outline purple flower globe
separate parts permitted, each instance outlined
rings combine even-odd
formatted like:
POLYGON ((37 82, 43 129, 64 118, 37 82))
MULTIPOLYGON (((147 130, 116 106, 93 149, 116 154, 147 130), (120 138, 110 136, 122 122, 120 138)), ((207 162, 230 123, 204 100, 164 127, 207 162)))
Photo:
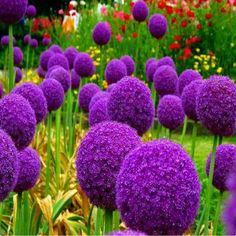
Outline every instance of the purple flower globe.
POLYGON ((114 84, 111 84, 108 86, 106 91, 109 93, 113 90, 116 85, 116 83, 112 83, 114 84))
POLYGON ((124 160, 120 171, 117 178, 116 187, 116 200, 117 206, 121 214, 122 219, 128 227, 144 232, 149 235, 182 235, 191 225, 194 221, 199 207, 201 187, 200 183, 194 163, 184 149, 180 145, 168 140, 160 140, 146 143, 140 146, 129 153, 124 160))
POLYGON ((110 96, 108 102, 108 114, 111 120, 127 124, 136 129, 139 135, 143 135, 152 125, 154 118, 154 105, 152 99, 151 93, 148 87, 140 79, 134 78, 125 77, 116 84, 115 88, 111 91, 110 96))
POLYGON ((166 96, 162 97, 158 105, 157 112, 157 118, 161 125, 171 130, 177 129, 178 128, 183 124, 185 116, 184 110, 183 110, 181 98, 178 97, 174 95, 164 95, 166 96))
POLYGON ((21 62, 23 61, 23 54, 22 50, 18 47, 14 47, 13 52, 14 61, 14 65, 18 65, 22 63, 21 62))
POLYGON ((45 78, 47 74, 47 73, 40 65, 37 69, 37 73, 40 78, 45 78))
POLYGON ((29 18, 35 17, 33 16, 36 16, 37 12, 37 10, 35 6, 34 5, 30 5, 27 7, 26 14, 29 18))
POLYGON ((109 94, 108 92, 101 91, 97 93, 92 97, 92 98, 89 105, 89 111, 93 105, 98 101, 101 99, 106 98, 110 95, 109 94))
POLYGON ((36 128, 36 122, 35 113, 30 104, 25 98, 19 95, 15 94, 11 94, 6 96, 0 100, 0 128, 4 130, 12 139, 18 149, 21 150, 27 147, 31 142, 34 136, 36 128))
POLYGON ((0 156, 0 174, 1 172, 0 181, 0 186, 1 184, 0 193, 0 202, 3 202, 14 188, 17 181, 19 170, 19 162, 17 156, 17 151, 11 139, 4 131, 0 129, 0 151, 1 149, 0 156))
POLYGON ((24 36, 23 40, 25 44, 29 44, 31 39, 31 36, 28 34, 24 36))
POLYGON ((111 30, 108 22, 100 22, 98 23, 97 23, 93 30, 92 35, 93 40, 96 44, 101 45, 107 45, 111 38, 111 30))
POLYGON ((30 47, 33 48, 37 48, 38 46, 38 40, 36 39, 31 39, 30 42, 30 47))
POLYGON ((49 49, 51 51, 55 53, 58 53, 63 54, 63 52, 60 46, 55 44, 53 45, 51 45, 49 49))
POLYGON ((68 91, 71 85, 71 81, 70 74, 68 71, 61 67, 58 67, 56 68, 49 73, 49 71, 46 77, 46 79, 53 79, 57 80, 61 84, 63 88, 65 93, 68 91))
POLYGON ((31 148, 27 148, 18 153, 19 165, 20 169, 18 179, 16 185, 14 189, 14 192, 20 193, 24 191, 26 191, 34 187, 39 177, 41 168, 40 159, 37 152, 33 149, 31 148))
POLYGON ((178 78, 178 76, 174 68, 168 65, 164 65, 159 67, 158 67, 153 77, 153 81, 155 89, 160 96, 162 96, 170 94, 175 94, 177 86, 178 78))
POLYGON ((61 107, 63 103, 64 99, 64 90, 62 86, 57 80, 53 79, 47 79, 42 82, 40 86, 41 90, 42 90, 47 102, 47 108, 49 112, 54 111, 55 111, 61 107))
POLYGON ((89 105, 92 98, 95 94, 101 91, 99 86, 97 84, 93 83, 89 83, 85 85, 80 89, 80 90, 78 98, 80 108, 85 112, 89 112, 89 105))
MULTIPOLYGON (((216 152, 216 156, 214 172, 213 181, 213 185, 219 190, 223 192, 223 191, 227 191, 229 190, 227 186, 227 181, 230 176, 231 172, 233 171, 234 163, 236 163, 236 146, 231 144, 223 144, 218 146, 216 152)), ((206 170, 207 176, 209 176, 210 164, 212 156, 212 154, 211 153, 208 157, 206 164, 206 170)))
POLYGON ((51 42, 51 38, 45 37, 42 39, 42 45, 44 46, 48 46, 51 42))
POLYGON ((137 146, 141 145, 141 141, 135 130, 126 125, 115 122, 102 122, 92 127, 83 139, 78 150, 76 162, 77 179, 81 187, 89 198, 91 203, 99 207, 114 210, 116 209, 116 205, 115 201, 116 195, 115 189, 116 179, 123 161, 126 155, 137 146))
POLYGON ((133 59, 128 55, 124 55, 126 56, 123 56, 119 59, 125 64, 127 71, 127 75, 130 76, 134 73, 135 69, 135 63, 133 59))
POLYGON ((132 230, 127 230, 125 231, 115 231, 109 234, 106 235, 108 236, 146 236, 146 234, 136 231, 132 230))
POLYGON ((74 69, 72 69, 71 74, 71 85, 72 89, 78 89, 80 85, 80 82, 81 78, 76 72, 74 69))
POLYGON ((182 96, 181 95, 182 101, 182 105, 185 113, 188 117, 190 119, 196 121, 198 121, 198 118, 196 110, 196 101, 198 93, 200 89, 204 82, 204 80, 195 80, 193 81, 183 89, 182 96))
POLYGON ((153 82, 153 77, 157 69, 157 61, 152 61, 154 62, 151 62, 147 68, 147 72, 146 75, 149 82, 153 82))
POLYGON ((0 22, 2 22, 6 24, 14 24, 20 21, 24 16, 26 12, 28 3, 28 0, 10 0, 12 1, 5 0, 1 0, 0 3, 0 22))
POLYGON ((90 77, 94 74, 96 69, 92 57, 91 59, 90 55, 84 52, 82 53, 78 53, 77 57, 75 59, 74 64, 74 68, 77 74, 81 76, 82 77, 90 77))
POLYGON ((47 71, 48 67, 48 63, 49 59, 55 54, 51 51, 49 50, 42 52, 40 56, 40 65, 44 71, 47 71))
POLYGON ((19 67, 15 67, 15 83, 19 83, 22 79, 23 78, 23 74, 20 68, 19 67))
POLYGON ((108 84, 116 83, 116 82, 120 80, 124 77, 127 76, 127 71, 126 66, 121 60, 117 59, 112 59, 107 65, 105 71, 105 78, 108 84))
POLYGON ((77 49, 73 47, 70 47, 66 49, 64 53, 64 55, 67 59, 69 63, 70 69, 74 69, 73 68, 74 61, 75 59, 78 54, 78 53, 77 49))
POLYGON ((236 161, 234 162, 232 167, 230 167, 232 170, 228 179, 227 180, 226 185, 229 191, 234 192, 236 193, 236 161))
POLYGON ((201 123, 211 132, 215 135, 226 136, 230 136, 234 134, 236 130, 236 87, 234 83, 230 80, 225 78, 211 78, 204 82, 199 91, 196 101, 196 109, 198 117, 201 123))
POLYGON ((176 67, 175 64, 172 58, 168 56, 164 56, 166 57, 163 57, 157 61, 157 67, 162 67, 160 66, 166 65, 171 66, 175 71, 176 67))
POLYGON ((33 83, 29 82, 28 82, 16 87, 12 92, 12 94, 17 94, 22 96, 29 102, 35 113, 36 121, 37 119, 37 124, 41 122, 46 117, 47 113, 47 102, 45 97, 42 91, 38 86, 33 83))
POLYGON ((4 94, 4 91, 3 86, 4 85, 0 84, 0 98, 2 98, 4 94))
MULTIPOLYGON (((2 36, 1 41, 1 45, 4 46, 8 46, 9 42, 9 36, 5 35, 6 36, 2 36)), ((13 45, 17 44, 16 43, 16 40, 14 36, 13 38, 13 45)))
POLYGON ((150 58, 146 61, 145 68, 145 73, 147 74, 148 69, 150 64, 153 62, 157 61, 156 58, 150 58))
POLYGON ((60 66, 64 68, 64 69, 68 71, 69 69, 69 63, 66 57, 62 54, 58 53, 54 53, 49 59, 48 62, 47 69, 49 69, 54 66, 60 66))
POLYGON ((140 22, 145 21, 149 13, 149 9, 147 5, 144 1, 140 0, 136 2, 133 7, 132 12, 133 17, 136 21, 140 22))
POLYGON ((154 38, 159 39, 163 37, 166 33, 168 29, 168 24, 166 19, 163 15, 159 14, 155 14, 153 15, 152 15, 149 21, 149 26, 148 24, 149 31, 154 38))

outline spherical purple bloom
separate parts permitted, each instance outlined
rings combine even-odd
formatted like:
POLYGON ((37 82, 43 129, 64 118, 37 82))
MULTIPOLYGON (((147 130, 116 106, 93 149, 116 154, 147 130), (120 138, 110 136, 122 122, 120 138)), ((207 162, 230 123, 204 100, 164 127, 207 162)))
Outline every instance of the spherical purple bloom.
POLYGON ((48 67, 48 63, 49 59, 55 54, 51 51, 49 50, 42 52, 40 56, 40 65, 44 71, 47 71, 48 67))
POLYGON ((0 186, 1 184, 0 193, 0 202, 3 202, 14 188, 17 181, 19 170, 19 162, 17 156, 17 151, 14 144, 11 139, 4 131, 0 129, 0 174, 1 172, 0 181, 0 186))
POLYGON ((42 43, 44 46, 48 46, 51 42, 51 38, 45 37, 42 39, 42 43))
POLYGON ((81 78, 76 72, 74 69, 72 69, 71 74, 71 85, 72 89, 78 89, 80 85, 80 82, 81 78))
POLYGON ((23 74, 20 68, 19 67, 15 67, 15 83, 19 83, 22 79, 23 78, 23 74))
POLYGON ((29 82, 28 82, 16 87, 12 92, 12 94, 17 94, 22 96, 29 102, 35 113, 35 116, 38 124, 39 123, 46 117, 47 113, 47 102, 45 97, 42 91, 38 86, 33 83, 29 82))
POLYGON ((116 85, 116 83, 112 83, 114 84, 111 84, 108 86, 106 91, 109 93, 113 90, 116 85))
POLYGON ((162 97, 158 105, 157 112, 158 122, 159 120, 160 124, 169 129, 172 130, 179 128, 183 123, 184 122, 185 114, 183 109, 182 104, 181 98, 178 97, 174 95, 164 95, 166 96, 162 97))
POLYGON ((84 52, 82 53, 78 53, 78 54, 75 59, 74 64, 74 68, 77 74, 81 76, 82 77, 90 77, 94 74, 96 69, 92 57, 91 59, 90 55, 84 52))
POLYGON ((80 90, 78 98, 80 107, 84 112, 89 112, 89 105, 92 98, 95 94, 101 91, 99 87, 99 86, 94 83, 89 83, 85 85, 84 85, 80 90))
POLYGON ((127 71, 126 66, 121 60, 117 59, 112 59, 107 65, 105 71, 105 78, 109 85, 110 84, 115 83, 120 80, 124 77, 127 76, 127 71))
POLYGON ((26 12, 28 3, 28 0, 10 0, 12 1, 5 0, 1 0, 0 3, 0 22, 2 22, 6 24, 14 24, 20 21, 24 16, 26 12))
POLYGON ((54 53, 49 59, 48 62, 47 69, 50 69, 52 67, 58 65, 56 66, 60 66, 62 67, 66 70, 68 71, 69 69, 69 63, 66 57, 62 54, 58 53, 54 53))
POLYGON ((13 51, 14 61, 14 65, 18 65, 22 63, 21 62, 23 61, 23 54, 22 50, 18 47, 14 47, 13 51))
POLYGON ((201 190, 200 183, 194 163, 184 149, 180 145, 168 140, 160 140, 146 143, 135 149, 128 154, 123 162, 121 169, 117 178, 116 187, 116 200, 117 206, 121 214, 121 217, 127 226, 135 230, 139 230, 150 235, 182 235, 190 226, 194 221, 199 207, 201 190))
POLYGON ((176 69, 175 63, 174 62, 172 58, 168 56, 167 56, 160 58, 157 62, 157 67, 162 67, 160 66, 166 65, 170 66, 174 69, 176 69))
POLYGON ((0 98, 2 98, 4 94, 4 91, 3 86, 4 85, 0 84, 0 98))
POLYGON ((136 2, 133 7, 132 12, 133 17, 136 21, 140 22, 145 21, 149 13, 149 9, 147 5, 144 1, 140 0, 136 2))
POLYGON ((146 75, 149 67, 149 66, 152 62, 156 62, 157 61, 156 58, 149 58, 146 62, 145 67, 145 71, 146 75))
POLYGON ((35 113, 30 104, 25 98, 19 95, 15 94, 11 94, 6 96, 0 100, 0 128, 4 130, 12 139, 18 149, 21 150, 27 147, 31 142, 34 136, 36 128, 36 122, 35 113))
POLYGON ((37 12, 37 10, 35 6, 34 5, 30 5, 27 7, 26 14, 27 16, 31 18, 35 16, 36 16, 37 12))
POLYGON ((73 68, 74 61, 75 59, 78 54, 78 53, 77 49, 73 47, 70 47, 66 49, 64 53, 64 55, 67 59, 69 63, 70 69, 74 69, 73 68))
POLYGON ((65 69, 62 67, 57 65, 55 66, 54 66, 48 69, 47 73, 46 78, 49 78, 50 77, 50 73, 54 70, 60 68, 65 69))
POLYGON ((146 236, 146 234, 144 234, 144 233, 132 230, 128 230, 124 231, 115 231, 111 233, 106 235, 107 236, 146 236))
POLYGON ((203 80, 195 80, 193 81, 183 89, 182 96, 181 95, 182 101, 182 105, 186 115, 187 115, 189 119, 191 119, 195 121, 198 121, 198 119, 196 111, 196 101, 198 93, 200 89, 204 82, 203 80))
POLYGON ((31 36, 28 34, 24 36, 23 40, 25 44, 29 44, 31 39, 31 36))
POLYGON ((40 76, 38 77, 45 78, 47 73, 40 65, 37 69, 37 74, 40 76))
POLYGON ((49 112, 54 111, 55 111, 59 108, 60 108, 63 103, 64 99, 64 90, 62 86, 57 80, 53 79, 46 79, 48 80, 44 80, 40 85, 40 87, 42 90, 47 102, 47 108, 49 112))
POLYGON ((101 91, 97 93, 92 97, 92 98, 89 105, 89 111, 93 105, 99 100, 105 98, 106 98, 110 95, 109 94, 108 92, 101 91))
POLYGON ((33 48, 37 48, 38 46, 38 40, 36 39, 31 39, 30 42, 30 47, 33 48))
POLYGON ((230 167, 232 170, 229 176, 229 177, 226 182, 226 185, 229 190, 229 191, 234 192, 236 193, 236 161, 234 161, 233 166, 230 167))
POLYGON ((60 46, 55 44, 53 45, 51 45, 49 49, 51 51, 55 53, 58 53, 63 54, 63 52, 60 46))
POLYGON ((211 132, 215 135, 226 136, 230 136, 235 133, 236 129, 236 86, 231 80, 223 78, 211 78, 204 82, 199 91, 196 101, 196 109, 198 117, 201 123, 211 132))
POLYGON ((19 165, 20 169, 18 179, 16 185, 14 189, 14 192, 20 193, 24 191, 26 191, 34 187, 39 177, 41 168, 40 159, 37 152, 33 149, 31 148, 27 148, 22 151, 18 153, 19 165))
POLYGON ((111 119, 115 121, 125 123, 136 129, 139 135, 143 135, 152 125, 154 118, 154 105, 152 99, 151 93, 148 87, 140 80, 136 78, 129 79, 129 77, 125 77, 116 84, 115 88, 111 91, 108 103, 108 113, 111 119))
POLYGON ((158 67, 153 77, 153 81, 155 89, 160 96, 162 96, 170 94, 174 94, 176 91, 178 79, 178 76, 175 70, 171 66, 167 65, 163 65, 163 66, 158 67))
POLYGON ((148 24, 149 31, 153 37, 157 38, 158 39, 162 38, 166 33, 168 28, 168 24, 166 19, 163 15, 159 14, 156 14, 152 15, 149 21, 149 26, 148 24))
POLYGON ((100 22, 98 23, 97 23, 93 30, 92 35, 92 37, 95 43, 99 45, 107 45, 111 38, 111 30, 108 22, 100 22))
POLYGON ((133 74, 135 70, 135 63, 133 59, 128 55, 124 55, 126 56, 123 56, 119 59, 125 64, 127 71, 127 75, 129 75, 129 76, 133 74))
POLYGON ((157 69, 157 61, 152 61, 154 62, 151 62, 147 68, 147 73, 146 75, 149 82, 153 82, 153 77, 157 69))
MULTIPOLYGON (((4 46, 8 46, 9 42, 9 36, 5 35, 6 36, 2 36, 1 41, 1 45, 4 46)), ((16 40, 14 36, 13 38, 13 45, 17 44, 16 43, 16 40)))
POLYGON ((49 73, 49 71, 46 77, 46 79, 53 79, 57 80, 61 84, 63 88, 65 93, 68 91, 71 85, 71 81, 70 74, 68 71, 61 67, 58 67, 56 68, 49 73))
POLYGON ((126 155, 137 146, 141 145, 141 141, 135 130, 126 125, 115 122, 102 122, 92 127, 83 139, 78 150, 77 158, 76 162, 77 178, 80 185, 83 190, 89 198, 91 203, 101 208, 116 209, 115 196, 115 188, 116 178, 119 172, 122 163, 126 155))

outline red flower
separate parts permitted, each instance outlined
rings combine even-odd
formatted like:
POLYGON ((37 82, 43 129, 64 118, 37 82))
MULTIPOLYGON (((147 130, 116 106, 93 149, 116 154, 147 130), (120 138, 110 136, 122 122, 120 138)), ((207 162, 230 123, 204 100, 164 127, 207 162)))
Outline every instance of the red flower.
POLYGON ((196 25, 196 27, 199 31, 200 30, 202 29, 202 25, 200 23, 196 25))
POLYGON ((181 23, 181 27, 183 28, 187 27, 188 23, 186 20, 183 20, 181 23))
POLYGON ((184 56, 180 56, 179 55, 178 60, 184 60, 184 56))
POLYGON ((43 36, 43 38, 45 38, 50 39, 51 37, 49 33, 45 33, 43 36))
POLYGON ((124 34, 126 30, 126 25, 122 25, 121 24, 120 29, 124 34))
POLYGON ((184 57, 187 58, 191 57, 191 49, 187 47, 183 49, 184 57))
POLYGON ((195 13, 190 10, 189 11, 188 9, 187 14, 189 18, 194 18, 195 17, 195 13))
POLYGON ((219 10, 223 13, 226 13, 227 12, 225 8, 223 7, 219 10))
POLYGON ((173 8, 169 6, 166 6, 166 14, 169 15, 173 14, 173 8))
POLYGON ((194 43, 198 43, 201 42, 201 38, 197 37, 193 37, 187 40, 186 41, 186 45, 190 45, 194 43))
POLYGON ((208 27, 211 27, 213 24, 210 20, 208 23, 208 27))
POLYGON ((198 3, 193 6, 197 9, 200 8, 201 5, 198 3))
POLYGON ((221 0, 214 0, 218 3, 221 3, 223 1, 221 0))
POLYGON ((179 41, 181 41, 181 36, 179 35, 174 35, 174 40, 179 41))
POLYGON ((174 24, 178 21, 177 20, 175 17, 171 19, 171 23, 174 24))
POLYGON ((137 38, 138 37, 138 33, 137 32, 133 32, 132 35, 133 38, 137 38))
POLYGON ((169 45, 169 49, 174 50, 176 50, 180 48, 181 47, 179 43, 173 43, 169 45))
POLYGON ((210 13, 206 13, 205 16, 206 19, 208 20, 212 18, 212 14, 210 13))
POLYGON ((165 1, 161 1, 157 3, 157 7, 160 9, 164 9, 166 6, 166 5, 165 1))
POLYGON ((124 13, 124 19, 125 21, 129 21, 130 19, 130 15, 126 13, 124 13))

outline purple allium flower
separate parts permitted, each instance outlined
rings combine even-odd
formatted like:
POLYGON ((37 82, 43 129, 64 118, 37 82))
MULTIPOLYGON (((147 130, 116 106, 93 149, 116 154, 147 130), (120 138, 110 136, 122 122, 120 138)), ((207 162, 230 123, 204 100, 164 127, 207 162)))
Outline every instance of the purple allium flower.
POLYGON ((130 76, 134 73, 135 69, 135 63, 133 59, 128 55, 124 55, 126 56, 122 56, 120 59, 126 66, 127 71, 127 75, 130 76))
POLYGON ((112 210, 116 209, 115 196, 115 188, 116 178, 119 172, 122 163, 126 155, 137 146, 141 145, 141 141, 135 130, 126 125, 115 122, 102 122, 92 127, 83 139, 78 150, 76 163, 77 179, 81 187, 89 198, 92 204, 104 208, 112 209, 112 210))
POLYGON ((15 83, 19 83, 22 79, 23 78, 23 74, 20 68, 19 67, 15 67, 15 83))
POLYGON ((69 63, 66 57, 62 54, 58 53, 54 53, 49 59, 48 62, 47 69, 49 69, 54 66, 60 66, 64 68, 64 69, 68 71, 69 69, 69 63))
POLYGON ((160 99, 157 110, 157 116, 160 123, 160 124, 169 129, 172 130, 179 128, 183 123, 184 122, 185 114, 183 109, 182 104, 181 98, 178 97, 174 95, 166 95, 160 99))
POLYGON ((36 16, 37 12, 37 10, 35 6, 34 5, 30 5, 27 7, 26 14, 27 16, 31 18, 35 16, 36 16))
POLYGON ((93 105, 99 100, 105 98, 106 98, 110 95, 109 94, 108 92, 101 91, 97 93, 92 97, 92 98, 89 105, 89 111, 93 105))
POLYGON ((180 94, 181 95, 182 95, 183 89, 193 81, 196 80, 202 80, 202 76, 197 71, 190 69, 188 69, 184 71, 180 74, 178 82, 178 90, 180 94))
POLYGON ((31 39, 30 42, 30 47, 33 48, 37 48, 38 46, 38 40, 36 39, 31 39))
POLYGON ((153 81, 155 89, 160 96, 162 96, 170 94, 174 94, 176 91, 178 79, 178 76, 174 68, 168 65, 164 65, 159 67, 158 67, 153 77, 153 81))
POLYGON ((4 131, 0 129, 0 151, 1 149, 0 156, 0 174, 1 172, 0 181, 0 186, 1 184, 0 193, 0 202, 2 202, 6 199, 8 195, 14 188, 17 181, 19 170, 19 162, 17 156, 17 151, 14 144, 11 139, 4 131))
POLYGON ((149 82, 153 82, 153 77, 157 69, 157 61, 154 61, 150 63, 147 68, 147 73, 146 75, 149 82))
POLYGON ((112 83, 114 84, 111 84, 108 86, 106 91, 109 93, 113 90, 116 85, 116 83, 112 83))
POLYGON ((49 49, 51 51, 55 53, 58 53, 63 54, 63 52, 60 46, 55 44, 53 45, 51 45, 49 49))
POLYGON ((5 0, 1 0, 0 3, 0 22, 2 22, 6 24, 14 24, 20 21, 24 16, 26 12, 28 3, 28 0, 10 0, 12 1, 5 0))
POLYGON ((0 128, 4 130, 12 139, 18 149, 21 150, 27 147, 31 142, 34 136, 36 128, 36 122, 35 113, 30 104, 25 98, 19 95, 15 94, 11 94, 6 96, 0 100, 0 128))
POLYGON ((18 153, 19 165, 20 169, 18 179, 16 185, 14 189, 14 192, 20 193, 24 191, 26 191, 34 187, 39 177, 41 168, 40 159, 37 152, 33 149, 31 148, 27 148, 18 153))
POLYGON ((229 190, 229 191, 234 192, 236 193, 236 161, 234 161, 234 163, 232 167, 231 168, 232 170, 228 179, 227 180, 226 185, 229 190))
POLYGON ((157 38, 158 39, 162 38, 166 33, 168 28, 168 24, 166 19, 163 15, 159 14, 156 14, 152 15, 149 21, 149 26, 148 24, 149 31, 153 37, 157 38))
POLYGON ((132 10, 132 14, 134 19, 139 22, 145 21, 149 13, 149 9, 147 5, 144 1, 140 0, 138 0, 134 5, 132 10))
POLYGON ((40 87, 42 90, 47 102, 47 108, 49 112, 54 111, 55 111, 59 108, 60 108, 63 103, 64 99, 64 90, 62 86, 57 80, 53 79, 46 79, 48 80, 44 80, 41 84, 40 87))
POLYGON ((80 90, 78 98, 80 107, 84 112, 89 112, 89 105, 92 98, 95 94, 101 91, 98 85, 94 83, 89 83, 85 85, 84 85, 80 90))
POLYGON ((111 31, 110 26, 108 22, 100 22, 98 23, 97 23, 93 30, 92 35, 92 37, 95 43, 99 45, 107 45, 111 38, 111 31))
POLYGON ((2 98, 4 94, 4 91, 3 86, 0 82, 0 98, 2 98))
POLYGON ((167 56, 160 58, 157 62, 157 67, 162 67, 160 66, 166 65, 170 66, 174 69, 176 69, 175 63, 174 62, 172 58, 168 56, 167 56))
POLYGON ((146 143, 135 149, 128 154, 123 162, 122 166, 117 178, 116 187, 116 200, 117 206, 121 214, 121 217, 127 226, 135 230, 139 230, 150 235, 182 235, 190 226, 194 221, 199 207, 201 187, 197 172, 193 162, 187 153, 180 145, 168 140, 160 140, 146 143))
MULTIPOLYGON (((218 190, 223 191, 227 191, 229 190, 227 186, 227 181, 230 176, 231 172, 233 171, 234 163, 236 163, 236 147, 235 145, 227 144, 223 144, 218 146, 216 152, 216 156, 214 172, 213 180, 213 184, 218 190)), ((212 156, 212 154, 211 153, 208 157, 206 164, 206 170, 207 176, 209 176, 210 164, 212 156)))
POLYGON ((48 67, 48 63, 49 59, 55 54, 51 51, 49 50, 42 52, 40 56, 40 65, 44 71, 47 71, 48 67))
POLYGON ((110 84, 115 83, 120 80, 124 77, 127 76, 127 71, 126 66, 121 60, 117 59, 112 59, 107 65, 105 71, 105 78, 109 85, 110 84))
POLYGON ((125 77, 116 84, 115 88, 111 91, 110 96, 108 103, 108 114, 112 120, 119 122, 125 123, 136 129, 139 135, 143 135, 151 126, 153 122, 154 118, 154 105, 152 99, 151 93, 148 87, 140 80, 136 78, 129 79, 129 77, 125 77))
MULTIPOLYGON (((4 46, 8 46, 9 42, 9 36, 5 35, 6 36, 2 36, 1 41, 1 45, 4 46)), ((17 44, 16 43, 16 40, 14 36, 13 38, 13 45, 17 44)))
POLYGON ((69 63, 70 69, 74 69, 73 68, 74 61, 75 59, 78 54, 78 53, 77 49, 73 47, 70 47, 66 49, 64 53, 64 55, 67 59, 69 63))
POLYGON ((153 62, 157 61, 156 58, 150 58, 146 61, 145 68, 145 73, 147 74, 148 69, 150 64, 153 62))
POLYGON ((24 36, 23 40, 25 44, 29 44, 31 39, 31 36, 28 34, 24 36))
POLYGON ((37 69, 37 74, 40 76, 38 77, 45 78, 47 73, 40 65, 37 69))
POLYGON ((74 69, 72 69, 71 74, 71 85, 72 89, 78 89, 80 85, 80 82, 81 78, 76 72, 74 69))
POLYGON ((45 37, 42 39, 42 43, 44 46, 48 46, 51 42, 51 38, 45 37))
POLYGON ((128 230, 124 231, 115 231, 111 233, 106 235, 107 236, 146 236, 146 234, 144 234, 144 233, 132 230, 128 230))
POLYGON ((23 61, 23 54, 22 50, 18 47, 14 47, 13 51, 14 61, 14 65, 18 65, 22 63, 21 62, 23 61))
POLYGON ((61 67, 58 67, 56 68, 49 73, 49 71, 46 77, 46 79, 53 79, 57 80, 61 84, 63 88, 65 93, 68 91, 71 85, 71 81, 70 74, 68 71, 61 67))
POLYGON ((196 111, 196 103, 197 95, 200 89, 204 82, 204 80, 195 80, 193 81, 183 89, 182 96, 181 95, 182 100, 182 104, 185 114, 189 117, 187 118, 191 119, 195 121, 198 121, 198 119, 196 111))
POLYGON ((45 97, 42 91, 38 86, 33 83, 29 82, 28 82, 16 87, 12 92, 12 94, 17 94, 22 96, 29 102, 35 113, 36 121, 37 119, 37 124, 41 122, 46 117, 47 113, 47 102, 45 97))
POLYGON ((74 64, 74 68, 77 74, 81 76, 82 77, 90 77, 94 74, 96 70, 93 60, 90 56, 90 55, 84 52, 82 53, 78 53, 77 57, 75 59, 74 64))
POLYGON ((236 86, 231 80, 223 78, 211 78, 204 82, 199 91, 196 101, 196 109, 198 117, 201 123, 211 132, 215 135, 226 136, 230 136, 235 133, 236 129, 236 86))

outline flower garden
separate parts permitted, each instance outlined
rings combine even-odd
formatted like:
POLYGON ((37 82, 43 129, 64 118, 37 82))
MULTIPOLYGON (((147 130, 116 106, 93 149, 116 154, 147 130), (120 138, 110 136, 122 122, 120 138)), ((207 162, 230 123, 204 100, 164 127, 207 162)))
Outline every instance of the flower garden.
POLYGON ((0 235, 114 235, 236 235, 236 20, 236 0, 131 0, 103 2, 65 1, 63 8, 48 6, 48 15, 41 10, 40 1, 16 0, 0 0, 0 7, 0 224, 0 235))

